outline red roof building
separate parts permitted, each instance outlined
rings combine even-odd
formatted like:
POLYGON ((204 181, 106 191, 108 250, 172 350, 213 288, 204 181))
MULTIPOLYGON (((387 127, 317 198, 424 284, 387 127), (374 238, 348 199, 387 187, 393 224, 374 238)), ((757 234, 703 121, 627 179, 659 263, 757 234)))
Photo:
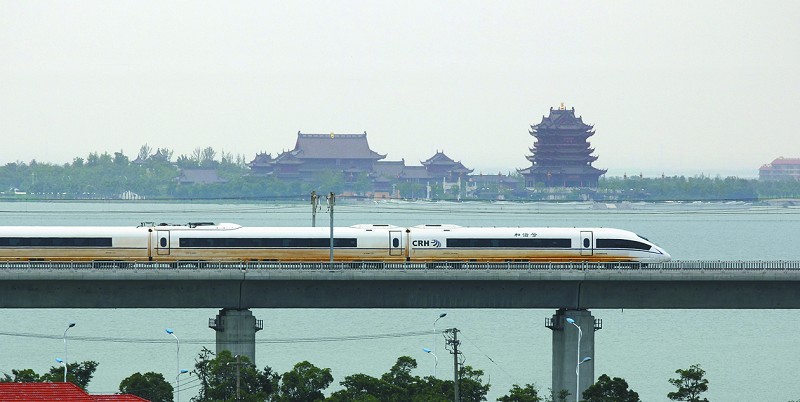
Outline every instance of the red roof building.
POLYGON ((772 161, 772 163, 764 165, 759 169, 759 180, 796 180, 800 181, 800 158, 786 158, 780 157, 772 161))
POLYGON ((0 402, 14 402, 18 401, 33 402, 53 402, 57 401, 80 402, 147 402, 147 400, 130 394, 112 395, 91 395, 73 383, 65 382, 49 383, 45 382, 39 383, 21 383, 10 382, 6 383, 0 383, 0 402))

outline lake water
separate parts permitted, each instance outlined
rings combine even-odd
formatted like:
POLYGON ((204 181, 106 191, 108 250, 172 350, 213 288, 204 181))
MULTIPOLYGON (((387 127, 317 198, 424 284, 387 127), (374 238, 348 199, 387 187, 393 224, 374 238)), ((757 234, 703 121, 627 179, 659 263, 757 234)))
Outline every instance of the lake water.
MULTIPOLYGON (((603 320, 603 329, 596 333, 595 373, 624 378, 644 401, 667 401, 666 394, 675 388, 666 381, 675 375, 674 370, 700 363, 711 386, 704 396, 713 401, 786 401, 800 399, 800 348, 800 310, 611 310, 595 309, 592 315, 603 320)), ((800 209, 732 203, 684 203, 620 205, 610 209, 597 209, 586 203, 551 204, 469 203, 343 202, 336 206, 335 225, 342 226, 363 223, 389 223, 402 226, 429 223, 449 223, 470 226, 550 226, 615 227, 635 231, 665 248, 676 260, 800 260, 797 249, 800 209)), ((189 370, 203 345, 214 351, 215 332, 206 325, 219 311, 212 309, 0 309, 0 373, 29 367, 42 374, 64 354, 62 335, 70 321, 78 324, 68 332, 69 361, 95 360, 100 363, 88 390, 93 393, 114 393, 121 380, 135 372, 157 371, 173 381, 176 365, 176 342, 163 329, 172 328, 180 340, 180 366, 189 370)), ((252 309, 255 316, 264 321, 264 330, 257 333, 256 362, 260 369, 268 365, 281 374, 305 359, 320 367, 331 368, 335 379, 330 393, 347 374, 362 373, 376 376, 385 373, 399 356, 408 355, 418 360, 417 376, 432 375, 435 361, 421 348, 437 346, 439 378, 452 378, 452 359, 445 350, 442 336, 434 338, 431 325, 442 311, 425 309, 252 309), (416 331, 431 331, 430 335, 407 335, 416 331)), ((492 384, 489 401, 506 394, 513 384, 534 383, 545 392, 551 385, 551 332, 543 324, 555 311, 546 309, 522 310, 452 309, 437 324, 437 330, 458 327, 466 364, 485 371, 485 379, 492 384)), ((248 226, 311 226, 311 206, 268 203, 219 204, 196 202, 177 203, 113 202, 1 202, 0 225, 63 225, 134 226, 145 221, 183 223, 194 221, 232 222, 248 226)), ((187 401, 197 390, 196 380, 185 375, 181 379, 181 399, 187 401)), ((317 214, 317 226, 328 226, 329 218, 324 209, 317 214)))

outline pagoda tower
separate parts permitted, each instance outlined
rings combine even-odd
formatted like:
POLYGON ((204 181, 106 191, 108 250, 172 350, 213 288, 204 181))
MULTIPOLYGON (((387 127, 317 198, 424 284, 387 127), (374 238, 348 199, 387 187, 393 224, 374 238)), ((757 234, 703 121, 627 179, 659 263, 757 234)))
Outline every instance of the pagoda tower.
POLYGON ((542 184, 547 187, 583 187, 596 188, 598 184, 598 178, 607 171, 595 168, 591 164, 598 159, 593 155, 594 149, 590 147, 588 140, 594 133, 592 125, 585 124, 580 116, 576 118, 574 107, 568 111, 563 104, 555 111, 551 106, 549 116, 543 118, 539 124, 531 125, 530 135, 535 137, 536 141, 530 150, 533 154, 526 157, 533 165, 519 172, 525 177, 526 187, 535 187, 542 184))

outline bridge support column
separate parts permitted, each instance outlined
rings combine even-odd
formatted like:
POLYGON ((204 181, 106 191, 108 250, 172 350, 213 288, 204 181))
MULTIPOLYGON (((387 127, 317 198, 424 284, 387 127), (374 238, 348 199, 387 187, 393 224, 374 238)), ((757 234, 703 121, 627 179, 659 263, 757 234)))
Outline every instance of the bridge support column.
POLYGON ((263 320, 256 320, 252 313, 249 309, 221 309, 218 315, 214 318, 209 319, 209 327, 216 331, 216 353, 218 354, 224 350, 229 350, 233 356, 239 355, 248 357, 252 363, 255 363, 255 333, 263 328, 263 320))
POLYGON ((576 310, 558 309, 552 318, 546 319, 546 326, 553 331, 552 351, 552 388, 556 398, 563 389, 570 393, 565 401, 574 402, 581 399, 575 397, 576 391, 580 394, 595 382, 594 373, 594 332, 602 328, 602 321, 594 318, 588 310, 576 310), (587 357, 592 359, 579 364, 578 363, 587 357), (579 371, 580 384, 578 381, 576 367, 579 371), (569 322, 568 318, 573 320, 574 324, 569 322))

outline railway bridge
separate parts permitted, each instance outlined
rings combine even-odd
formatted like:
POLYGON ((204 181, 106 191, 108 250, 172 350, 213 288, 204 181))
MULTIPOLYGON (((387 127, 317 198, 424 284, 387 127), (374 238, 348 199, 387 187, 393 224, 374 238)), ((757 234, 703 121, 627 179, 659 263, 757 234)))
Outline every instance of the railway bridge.
POLYGON ((674 261, 654 264, 538 263, 486 263, 452 262, 435 265, 376 263, 257 263, 206 261, 171 263, 115 262, 0 262, 0 308, 221 308, 219 314, 209 320, 209 327, 216 331, 218 351, 223 349, 255 359, 255 333, 264 326, 248 309, 255 308, 554 308, 554 316, 545 318, 545 324, 553 333, 553 390, 574 390, 579 376, 581 392, 594 382, 594 368, 592 360, 577 364, 586 357, 594 358, 594 333, 602 327, 602 321, 591 316, 591 308, 666 309, 800 309, 800 261, 674 261))

